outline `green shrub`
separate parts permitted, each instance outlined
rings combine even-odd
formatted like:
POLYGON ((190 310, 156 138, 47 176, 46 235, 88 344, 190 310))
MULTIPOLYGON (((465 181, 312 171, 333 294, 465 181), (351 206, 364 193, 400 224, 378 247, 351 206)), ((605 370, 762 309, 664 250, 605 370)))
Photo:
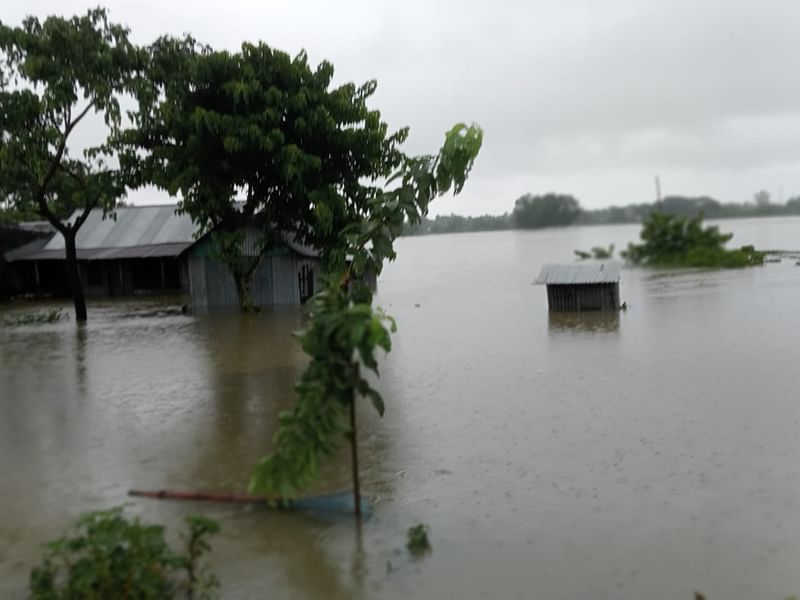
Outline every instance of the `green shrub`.
POLYGON ((186 518, 188 532, 181 536, 184 547, 179 551, 173 550, 165 540, 163 526, 141 524, 138 519, 128 520, 122 516, 123 508, 118 508, 90 513, 79 518, 67 535, 48 544, 46 555, 41 564, 33 569, 30 576, 30 592, 33 600, 92 599, 125 598, 130 600, 169 599, 173 598, 204 599, 213 598, 218 585, 217 580, 199 560, 210 548, 206 538, 220 529, 214 521, 200 517, 186 518))
POLYGON ((643 244, 629 244, 627 251, 623 252, 623 256, 632 263, 656 266, 672 266, 716 268, 736 268, 763 264, 764 253, 756 251, 753 246, 744 246, 737 250, 728 250, 724 246, 732 238, 732 234, 721 234, 716 226, 702 228, 702 215, 692 218, 680 217, 664 213, 654 212, 649 215, 645 221, 640 236, 643 244))
POLYGON ((29 313, 20 315, 14 318, 3 318, 0 322, 4 325, 10 326, 36 324, 43 323, 52 323, 60 320, 66 316, 62 314, 61 309, 55 309, 45 312, 29 313))
POLYGON ((407 542, 406 546, 411 554, 417 557, 431 551, 431 546, 428 537, 428 533, 429 529, 427 525, 421 523, 409 528, 407 532, 407 542))

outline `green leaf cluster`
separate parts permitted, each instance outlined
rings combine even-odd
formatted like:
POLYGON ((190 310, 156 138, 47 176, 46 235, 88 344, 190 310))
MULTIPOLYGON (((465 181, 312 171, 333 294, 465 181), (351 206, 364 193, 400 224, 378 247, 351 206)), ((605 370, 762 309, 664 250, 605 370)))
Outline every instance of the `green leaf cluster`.
POLYGON ((459 124, 447 132, 443 146, 437 156, 405 157, 400 168, 389 179, 390 189, 375 189, 363 213, 352 214, 351 220, 326 247, 328 273, 324 289, 312 299, 310 326, 298 336, 311 361, 296 387, 297 399, 295 406, 281 415, 274 453, 262 459, 254 469, 249 485, 250 491, 285 500, 290 499, 312 484, 318 475, 321 459, 335 454, 346 434, 352 433, 346 416, 357 397, 368 398, 381 416, 384 412, 384 399, 362 374, 362 367, 378 375, 377 352, 391 350, 390 333, 395 331, 395 321, 373 306, 373 292, 367 280, 380 274, 385 262, 395 259, 394 241, 401 234, 404 222, 418 223, 426 215, 430 201, 449 190, 460 191, 480 149, 483 134, 479 127, 459 124))
MULTIPOLYGON (((115 139, 127 180, 132 186, 154 184, 179 197, 179 210, 190 215, 202 233, 215 232, 222 250, 219 255, 237 280, 249 278, 262 255, 280 243, 285 235, 323 251, 334 246, 341 229, 369 211, 369 204, 376 192, 375 182, 387 178, 401 163, 403 156, 398 147, 408 135, 405 129, 391 133, 379 112, 367 106, 376 88, 376 83, 332 85, 334 69, 328 61, 312 67, 304 51, 293 57, 264 43, 245 43, 236 51, 215 50, 189 37, 180 39, 163 37, 149 47, 146 73, 135 90, 137 109, 129 114, 134 124, 115 139), (240 244, 221 241, 246 230, 260 237, 260 248, 247 248, 240 244)), ((456 163, 465 150, 454 147, 452 154, 456 163)), ((245 280, 238 284, 240 292, 248 290, 245 280)))
POLYGON ((35 211, 61 231, 73 225, 61 223, 75 209, 89 210, 97 205, 111 210, 124 190, 118 171, 110 165, 108 141, 121 124, 120 97, 131 89, 142 64, 142 52, 129 42, 127 28, 108 22, 106 11, 98 8, 68 19, 52 16, 41 22, 36 17, 27 17, 19 28, 0 23, 0 196, 6 204, 24 214, 35 211), (79 152, 74 152, 69 143, 72 132, 88 116, 100 116, 107 126, 106 137, 79 152))
POLYGON ((427 525, 421 523, 409 528, 407 532, 407 540, 406 547, 413 556, 418 557, 427 553, 432 550, 428 535, 429 529, 427 525))
POLYGON ((725 244, 732 238, 732 234, 722 234, 716 226, 703 227, 702 222, 703 218, 702 214, 695 217, 681 217, 665 213, 655 212, 649 215, 645 221, 640 235, 642 244, 630 244, 622 255, 632 263, 655 266, 716 268, 737 268, 763 264, 764 253, 756 251, 753 246, 744 246, 739 249, 726 249, 725 244))
POLYGON ((67 535, 50 543, 42 563, 33 569, 30 576, 30 596, 35 600, 130 598, 142 600, 157 600, 173 598, 205 599, 214 598, 218 583, 205 565, 200 565, 200 560, 210 549, 207 538, 219 530, 217 523, 202 517, 187 517, 188 532, 182 536, 185 548, 181 551, 173 550, 165 540, 163 526, 142 524, 138 519, 130 520, 124 518, 121 507, 90 513, 79 518, 67 535))

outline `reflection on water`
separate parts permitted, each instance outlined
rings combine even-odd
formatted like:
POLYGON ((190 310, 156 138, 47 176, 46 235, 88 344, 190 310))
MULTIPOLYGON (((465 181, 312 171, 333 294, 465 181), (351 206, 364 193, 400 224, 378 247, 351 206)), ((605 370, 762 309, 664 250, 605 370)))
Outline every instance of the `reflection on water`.
MULTIPOLYGON (((718 599, 782 598, 800 592, 800 519, 800 418, 796 306, 800 306, 800 269, 786 261, 756 269, 718 272, 623 270, 620 292, 629 309, 622 313, 548 314, 543 287, 530 285, 541 264, 571 260, 573 248, 626 243, 638 235, 634 226, 405 238, 381 280, 378 303, 399 320, 392 353, 383 361, 380 388, 386 399, 386 417, 380 420, 365 402, 359 412, 363 487, 375 511, 359 531, 350 519, 329 519, 252 507, 135 500, 130 512, 176 527, 185 514, 201 513, 220 520, 223 530, 214 543, 213 567, 223 581, 224 598, 319 598, 478 597, 501 598, 682 598, 699 589, 718 599), (412 561, 404 548, 406 529, 420 521, 429 524, 434 552, 422 561, 412 561)), ((292 388, 306 361, 291 335, 306 322, 303 310, 201 318, 180 314, 177 302, 145 300, 90 305, 90 322, 81 328, 71 321, 0 329, 0 597, 20 597, 43 541, 54 538, 79 512, 122 504, 130 487, 243 491, 254 462, 270 450, 279 412, 292 404, 292 388)), ((739 243, 793 249, 800 219, 725 222, 739 243)), ((346 490, 349 472, 345 453, 327 466, 315 492, 346 490)))
POLYGON ((567 332, 617 332, 619 329, 620 315, 619 311, 568 312, 556 312, 550 311, 548 321, 549 331, 551 335, 555 335, 567 332))

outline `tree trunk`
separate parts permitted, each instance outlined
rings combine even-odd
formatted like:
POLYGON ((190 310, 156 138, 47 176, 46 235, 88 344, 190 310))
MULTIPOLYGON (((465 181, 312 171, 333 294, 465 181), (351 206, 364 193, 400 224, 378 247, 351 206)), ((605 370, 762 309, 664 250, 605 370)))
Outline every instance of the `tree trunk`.
POLYGON ((252 271, 245 273, 235 271, 232 273, 234 278, 241 311, 242 313, 252 312, 254 308, 250 292, 252 271))
POLYGON ((87 321, 87 314, 85 298, 78 266, 76 247, 76 232, 73 228, 68 228, 62 233, 65 239, 66 255, 66 267, 69 279, 74 304, 76 321, 81 322, 87 321))

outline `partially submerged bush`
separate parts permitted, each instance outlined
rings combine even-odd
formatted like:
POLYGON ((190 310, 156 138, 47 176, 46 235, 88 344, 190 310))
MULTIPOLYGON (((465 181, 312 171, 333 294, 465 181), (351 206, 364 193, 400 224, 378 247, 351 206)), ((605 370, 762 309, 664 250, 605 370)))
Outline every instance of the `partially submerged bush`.
POLYGON ((6 317, 1 320, 2 324, 7 326, 36 324, 41 323, 52 323, 61 320, 64 316, 60 308, 44 312, 27 313, 14 317, 6 317))
POLYGON ((428 533, 429 529, 427 525, 421 523, 409 528, 407 532, 407 542, 406 546, 411 554, 418 557, 432 550, 428 537, 428 533))
POLYGON ((725 244, 732 238, 732 234, 721 234, 716 226, 702 227, 702 215, 693 218, 681 217, 664 213, 654 212, 649 215, 645 221, 640 235, 643 244, 629 244, 628 249, 621 254, 632 263, 656 266, 728 268, 736 268, 763 264, 764 253, 756 251, 753 246, 744 246, 737 250, 725 249, 725 244))
POLYGON ((188 533, 181 536, 184 546, 181 551, 176 551, 164 540, 164 526, 141 524, 138 519, 128 520, 122 516, 122 507, 85 514, 71 527, 71 533, 48 544, 47 553, 41 564, 33 569, 30 576, 30 593, 34 600, 63 600, 75 598, 125 598, 142 600, 179 598, 198 599, 212 598, 218 585, 217 580, 199 560, 210 548, 206 538, 219 530, 217 523, 202 517, 187 517, 188 533))
POLYGON ((579 260, 584 260, 592 258, 599 260, 609 259, 613 257, 614 249, 614 244, 611 244, 606 248, 599 246, 592 247, 591 252, 587 252, 579 250, 574 250, 574 254, 578 257, 579 260))

